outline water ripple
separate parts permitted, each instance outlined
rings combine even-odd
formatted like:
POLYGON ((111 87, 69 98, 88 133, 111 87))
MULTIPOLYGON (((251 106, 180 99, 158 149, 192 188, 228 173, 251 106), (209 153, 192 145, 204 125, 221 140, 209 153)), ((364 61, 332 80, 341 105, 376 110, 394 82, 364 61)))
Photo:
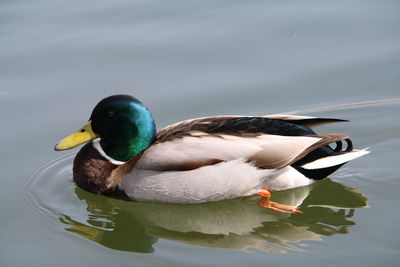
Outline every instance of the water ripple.
POLYGON ((25 194, 23 197, 26 203, 36 212, 47 215, 51 217, 58 217, 60 205, 67 204, 71 197, 69 197, 75 186, 72 180, 72 162, 75 155, 71 154, 51 161, 37 170, 30 176, 26 180, 24 185, 25 189, 25 194))
POLYGON ((344 109, 360 107, 378 105, 391 104, 396 103, 400 103, 400 98, 393 98, 395 99, 390 99, 376 100, 360 102, 342 104, 338 105, 325 106, 306 109, 302 109, 286 112, 284 113, 289 114, 300 114, 314 112, 327 111, 331 111, 340 109, 344 109))
POLYGON ((366 207, 367 199, 354 189, 327 179, 310 186, 274 193, 274 200, 288 204, 298 204, 305 213, 290 215, 266 210, 257 206, 258 197, 249 197, 217 202, 191 205, 180 205, 156 203, 139 203, 115 199, 90 193, 76 187, 72 180, 72 165, 73 155, 68 155, 51 162, 39 169, 27 179, 25 200, 36 213, 47 216, 58 221, 65 230, 65 234, 73 233, 111 249, 147 253, 155 251, 153 246, 159 238, 176 241, 191 245, 240 250, 255 249, 266 252, 283 252, 287 250, 303 250, 304 241, 321 240, 323 236, 349 233, 348 228, 356 224, 353 219, 356 208, 366 207))

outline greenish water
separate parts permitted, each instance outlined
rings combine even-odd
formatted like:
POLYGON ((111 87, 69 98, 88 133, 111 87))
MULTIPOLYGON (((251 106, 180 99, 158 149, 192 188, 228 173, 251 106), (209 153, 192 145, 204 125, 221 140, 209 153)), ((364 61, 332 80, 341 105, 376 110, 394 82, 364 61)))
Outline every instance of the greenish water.
POLYGON ((289 1, 116 1, 84 2, 59 0, 17 1, 0 2, 0 120, 1 174, 0 201, 0 266, 242 266, 251 264, 278 266, 378 266, 398 266, 400 247, 397 231, 400 219, 397 209, 399 201, 400 95, 400 4, 396 1, 289 1), (86 121, 92 108, 102 97, 117 93, 129 93, 142 100, 152 111, 159 128, 183 119, 224 114, 267 114, 289 112, 306 115, 347 119, 352 122, 328 125, 318 128, 319 133, 349 133, 357 148, 370 147, 372 153, 346 165, 329 178, 311 186, 275 193, 272 199, 289 204, 299 204, 303 214, 286 215, 257 207, 257 196, 199 205, 177 205, 128 202, 91 194, 76 188, 71 179, 71 165, 75 151, 57 153, 53 151, 54 144, 86 121))

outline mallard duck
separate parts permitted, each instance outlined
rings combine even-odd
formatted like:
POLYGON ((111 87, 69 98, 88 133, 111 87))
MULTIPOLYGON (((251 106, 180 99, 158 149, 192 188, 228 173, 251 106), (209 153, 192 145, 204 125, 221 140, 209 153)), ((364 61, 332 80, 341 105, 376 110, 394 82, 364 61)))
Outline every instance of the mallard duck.
POLYGON ((176 203, 196 203, 216 201, 259 194, 262 198, 258 205, 277 211, 293 213, 300 212, 295 208, 270 201, 270 195, 272 191, 288 189, 308 185, 329 175, 349 161, 369 153, 366 149, 362 150, 355 150, 349 137, 343 134, 317 134, 310 128, 323 124, 345 121, 346 120, 287 115, 251 116, 220 116, 199 118, 175 123, 157 132, 151 112, 137 99, 128 95, 113 95, 102 100, 96 105, 87 123, 74 133, 62 140, 55 146, 55 150, 66 150, 87 142, 74 158, 73 169, 73 178, 76 184, 85 190, 98 194, 112 194, 116 192, 122 192, 131 199, 138 201, 146 201, 176 203), (329 144, 336 144, 334 149, 329 144))

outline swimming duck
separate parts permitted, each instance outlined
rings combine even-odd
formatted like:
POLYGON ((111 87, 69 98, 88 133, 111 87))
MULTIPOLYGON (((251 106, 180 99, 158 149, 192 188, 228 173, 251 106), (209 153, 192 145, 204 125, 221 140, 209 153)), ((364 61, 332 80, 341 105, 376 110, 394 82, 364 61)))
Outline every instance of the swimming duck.
POLYGON ((270 201, 271 192, 308 185, 329 175, 349 161, 369 153, 366 149, 362 150, 355 150, 349 137, 343 134, 316 134, 311 128, 323 124, 345 121, 340 119, 320 118, 287 115, 251 116, 220 116, 199 118, 175 123, 157 132, 151 112, 137 99, 128 95, 113 95, 100 101, 93 110, 88 122, 78 130, 58 143, 54 150, 66 150, 87 142, 74 158, 73 169, 73 179, 78 186, 93 193, 106 195, 121 191, 132 200, 175 203, 197 203, 214 201, 258 194, 262 197, 258 205, 266 208, 287 213, 298 213, 297 208, 270 201), (334 149, 330 144, 336 144, 334 149))

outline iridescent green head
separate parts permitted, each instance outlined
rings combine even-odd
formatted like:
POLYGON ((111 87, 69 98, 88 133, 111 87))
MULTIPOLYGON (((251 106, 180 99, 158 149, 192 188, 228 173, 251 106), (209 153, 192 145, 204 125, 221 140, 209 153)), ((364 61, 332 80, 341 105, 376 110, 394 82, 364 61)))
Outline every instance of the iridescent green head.
POLYGON ((113 95, 102 100, 96 105, 90 117, 89 122, 77 131, 57 144, 55 150, 63 150, 72 148, 78 145, 100 137, 100 145, 106 155, 115 160, 122 161, 126 161, 134 157, 139 154, 148 147, 155 141, 156 133, 156 127, 152 116, 150 112, 142 103, 132 96, 126 95, 113 95))

